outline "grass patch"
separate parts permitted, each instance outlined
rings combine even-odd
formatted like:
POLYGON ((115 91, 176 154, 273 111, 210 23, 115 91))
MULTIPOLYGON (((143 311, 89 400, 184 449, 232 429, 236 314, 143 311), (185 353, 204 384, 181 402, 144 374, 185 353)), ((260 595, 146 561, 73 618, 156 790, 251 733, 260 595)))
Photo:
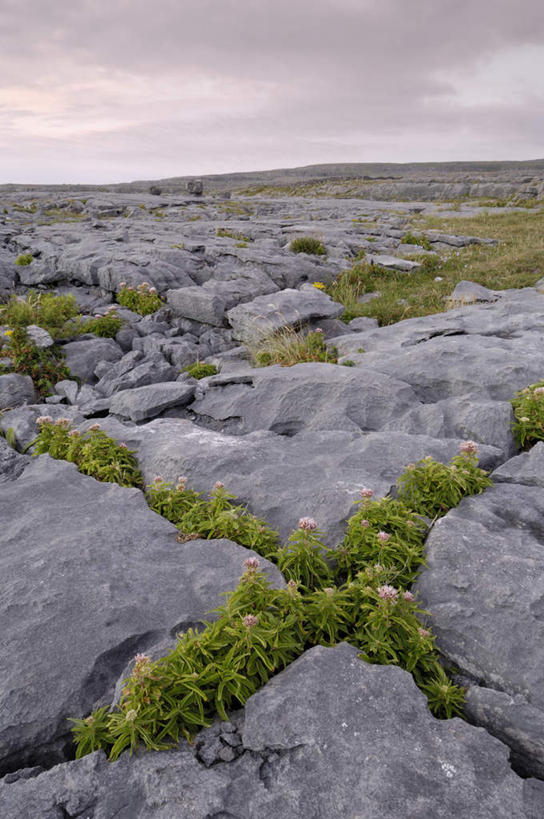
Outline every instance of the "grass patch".
POLYGON ((403 319, 443 312, 447 309, 447 298, 461 280, 470 280, 494 290, 533 286, 544 274, 544 208, 533 212, 486 213, 470 218, 418 217, 413 226, 419 230, 439 230, 443 232, 498 239, 498 246, 473 245, 457 250, 453 248, 444 254, 440 260, 434 255, 419 260, 424 267, 415 273, 406 274, 367 265, 355 265, 352 270, 345 271, 326 290, 332 297, 346 306, 346 312, 342 318, 347 321, 359 316, 374 317, 383 326, 403 319), (379 292, 380 296, 365 304, 357 303, 360 296, 371 292, 379 292), (437 274, 442 281, 435 281, 437 274))
POLYGON ((11 296, 9 300, 5 305, 0 307, 0 324, 6 324, 14 328, 24 328, 30 325, 37 325, 47 330, 53 338, 63 336, 63 329, 68 321, 78 315, 79 309, 75 298, 71 295, 64 296, 51 293, 30 290, 24 297, 11 296))
POLYGON ((318 330, 311 332, 298 331, 292 328, 283 328, 275 333, 263 339, 253 346, 248 345, 253 365, 259 367, 281 364, 283 366, 292 366, 298 363, 309 362, 316 362, 337 363, 337 349, 326 347, 322 331, 318 330))
POLYGON ((295 239, 289 244, 289 250, 295 253, 303 253, 322 256, 326 255, 326 249, 323 243, 319 240, 313 237, 302 236, 295 239))

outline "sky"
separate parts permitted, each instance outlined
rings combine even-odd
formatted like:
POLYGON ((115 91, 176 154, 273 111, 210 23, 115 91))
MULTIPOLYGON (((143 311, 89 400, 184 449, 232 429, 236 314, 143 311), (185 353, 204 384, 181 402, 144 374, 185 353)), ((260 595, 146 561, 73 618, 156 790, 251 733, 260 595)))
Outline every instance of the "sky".
POLYGON ((544 158, 544 0, 129 0, 0 0, 0 183, 101 183, 288 167, 327 162, 397 162, 544 158))

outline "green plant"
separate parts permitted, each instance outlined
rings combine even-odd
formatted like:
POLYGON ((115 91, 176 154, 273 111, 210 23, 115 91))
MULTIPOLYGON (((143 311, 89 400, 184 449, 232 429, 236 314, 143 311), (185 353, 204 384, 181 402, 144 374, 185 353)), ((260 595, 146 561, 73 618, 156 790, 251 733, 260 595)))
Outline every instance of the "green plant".
POLYGON ((327 348, 322 331, 318 329, 307 333, 290 328, 282 328, 282 329, 263 339, 252 347, 250 345, 250 353, 254 365, 260 367, 278 364, 285 366, 292 366, 297 363, 308 362, 316 362, 337 363, 338 355, 335 347, 327 348))
POLYGON ((161 307, 163 303, 154 287, 150 287, 148 283, 144 282, 137 286, 136 288, 121 281, 120 288, 117 294, 117 303, 143 316, 156 312, 161 307))
POLYGON ((319 240, 313 237, 303 236, 304 237, 299 237, 292 240, 288 249, 295 253, 304 253, 322 256, 326 255, 326 249, 323 243, 319 240))
POLYGON ((61 337, 66 331, 67 322, 77 316, 79 312, 77 303, 73 296, 56 295, 52 293, 29 290, 24 298, 12 295, 6 304, 0 307, 0 323, 5 323, 12 327, 25 327, 32 324, 36 324, 45 329, 55 338, 61 337))
POLYGON ((419 246, 423 248, 428 251, 432 250, 432 246, 430 240, 423 233, 417 236, 410 232, 408 232, 401 238, 401 243, 406 244, 410 244, 419 246))
POLYGON ((61 380, 70 378, 70 373, 65 363, 62 352, 55 346, 44 348, 39 348, 28 339, 26 328, 21 326, 16 326, 9 334, 8 344, 2 350, 3 355, 10 359, 10 363, 6 365, 0 365, 0 373, 16 372, 22 375, 27 375, 31 377, 35 388, 42 398, 52 393, 54 384, 61 380))
POLYGON ((357 365, 356 364, 353 360, 349 359, 347 359, 341 362, 342 366, 349 367, 354 367, 357 365))
POLYGON ((277 554, 277 562, 279 570, 288 578, 298 582, 307 589, 322 588, 331 582, 331 571, 324 557, 326 550, 321 538, 322 534, 317 528, 317 524, 312 518, 304 517, 299 520, 298 528, 293 531, 289 537, 287 543, 277 554))
POLYGON ((39 434, 35 442, 33 455, 48 453, 54 459, 62 459, 75 463, 79 471, 100 481, 117 483, 121 486, 138 487, 142 485, 142 480, 133 451, 129 450, 124 443, 120 444, 105 434, 98 423, 91 425, 88 431, 84 433, 72 428, 68 418, 60 418, 55 421, 49 416, 40 416, 37 420, 39 434))
POLYGON ((217 367, 213 364, 209 363, 202 363, 198 361, 184 369, 192 378, 200 379, 214 375, 218 373, 217 367))
POLYGON ((332 554, 335 559, 335 574, 337 578, 350 580, 368 565, 380 564, 387 572, 389 581, 406 589, 415 579, 421 565, 424 565, 424 544, 427 528, 423 520, 400 501, 389 498, 372 500, 373 491, 366 488, 361 490, 361 498, 357 503, 358 511, 349 518, 347 530, 343 542, 332 554))
POLYGON ((114 338, 123 326, 123 321, 118 315, 114 306, 111 306, 105 315, 96 315, 92 318, 82 320, 79 330, 83 333, 92 333, 100 337, 107 338, 114 338))
POLYGON ((540 381, 517 392, 511 402, 513 409, 515 421, 512 428, 518 447, 527 448, 540 440, 544 440, 544 381, 540 381))
POLYGON ((210 500, 205 500, 201 494, 186 489, 186 477, 179 478, 176 485, 163 481, 160 476, 156 476, 152 484, 147 487, 147 497, 150 508, 164 516, 180 529, 182 539, 202 537, 206 539, 225 538, 231 539, 242 545, 253 549, 266 557, 273 557, 277 550, 277 533, 264 522, 250 513, 245 506, 233 504, 235 497, 226 491, 221 481, 216 482, 212 491, 210 500))
POLYGON ((34 258, 31 252, 23 254, 19 254, 15 260, 15 264, 18 266, 27 266, 31 264, 34 258))
POLYGON ((243 246, 247 246, 248 243, 252 241, 251 237, 246 236, 240 232, 233 231, 226 228, 221 227, 217 229, 216 234, 217 237, 222 237, 231 238, 236 240, 240 243, 243 243, 243 246))
POLYGON ((414 464, 410 464, 397 483, 399 490, 399 499, 416 512, 429 517, 441 516, 458 504, 464 496, 482 493, 484 489, 492 485, 487 473, 478 467, 477 446, 473 441, 466 441, 461 446, 461 454, 453 457, 448 465, 435 461, 429 456, 414 464))

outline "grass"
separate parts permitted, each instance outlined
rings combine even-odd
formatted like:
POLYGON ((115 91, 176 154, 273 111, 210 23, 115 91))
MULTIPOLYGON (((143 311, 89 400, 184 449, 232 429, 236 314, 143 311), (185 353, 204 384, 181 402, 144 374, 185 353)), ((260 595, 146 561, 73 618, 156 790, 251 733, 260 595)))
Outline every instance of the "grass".
POLYGON ((473 281, 494 290, 533 286, 544 274, 544 208, 533 212, 485 213, 469 218, 416 217, 412 226, 416 230, 439 230, 443 232, 498 239, 498 246, 473 245, 458 250, 453 248, 437 262, 437 257, 429 256, 419 260, 423 265, 423 269, 410 274, 400 273, 363 264, 344 272, 327 289, 327 293, 347 307, 343 317, 347 321, 359 316, 375 317, 382 326, 404 319, 441 312, 447 309, 447 299, 459 281, 466 280, 473 281), (371 292, 380 292, 379 296, 365 304, 358 303, 359 296, 371 292), (434 281, 438 274, 442 281, 434 281))
POLYGON ((323 243, 317 238, 306 236, 302 236, 292 240, 288 249, 295 253, 303 253, 322 256, 326 255, 326 249, 323 243))
POLYGON ((259 367, 281 364, 283 366, 292 366, 298 363, 309 362, 318 362, 337 363, 337 352, 335 348, 326 348, 322 331, 305 332, 286 327, 264 338, 255 345, 248 345, 248 347, 253 365, 259 367))

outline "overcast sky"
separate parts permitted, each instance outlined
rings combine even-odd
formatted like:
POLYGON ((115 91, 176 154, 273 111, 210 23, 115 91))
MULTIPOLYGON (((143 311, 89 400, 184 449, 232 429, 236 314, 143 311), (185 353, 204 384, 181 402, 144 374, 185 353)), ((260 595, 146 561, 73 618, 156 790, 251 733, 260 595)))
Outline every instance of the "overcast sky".
POLYGON ((109 182, 335 162, 524 159, 544 157, 544 0, 70 0, 0 0, 0 182, 109 182))

